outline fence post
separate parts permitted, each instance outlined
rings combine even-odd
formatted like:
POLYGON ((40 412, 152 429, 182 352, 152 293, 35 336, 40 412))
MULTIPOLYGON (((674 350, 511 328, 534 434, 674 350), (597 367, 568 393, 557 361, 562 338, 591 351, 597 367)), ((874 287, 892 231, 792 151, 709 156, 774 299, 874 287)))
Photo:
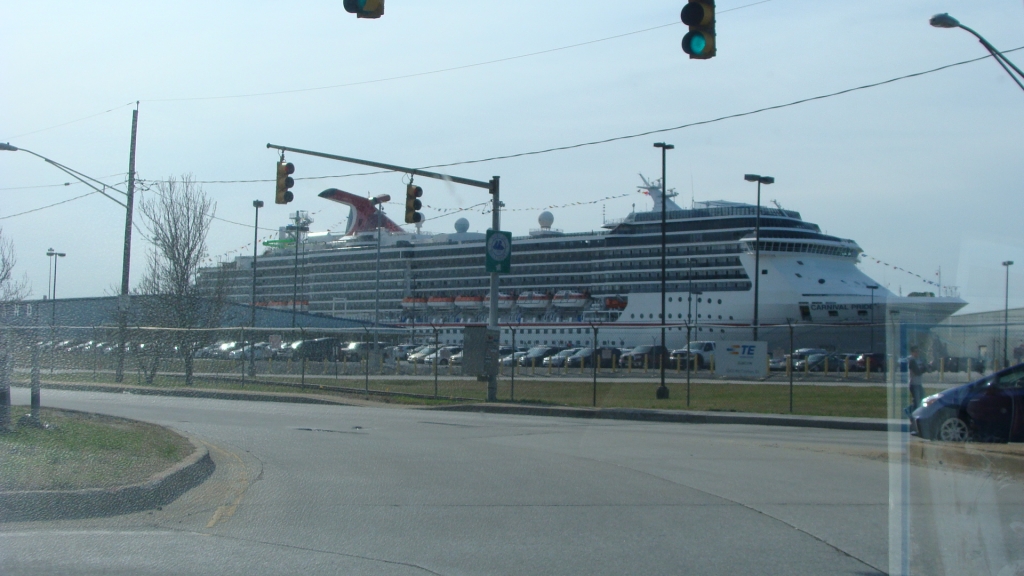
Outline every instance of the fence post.
POLYGON ((10 380, 8 368, 9 361, 8 350, 8 345, 9 333, 5 330, 0 336, 0 431, 8 430, 10 426, 11 399, 10 380))
POLYGON ((849 358, 848 356, 844 358, 844 379, 848 379, 849 375, 849 358))
POLYGON ((865 360, 865 379, 870 379, 871 365, 871 357, 867 356, 865 360))
POLYGON ((944 374, 945 370, 944 361, 944 357, 943 357, 941 358, 940 359, 940 367, 939 371, 940 379, 940 383, 944 382, 944 374))
POLYGON ((39 418, 40 400, 40 351, 38 342, 32 341, 31 374, 31 417, 33 421, 38 422, 39 418))

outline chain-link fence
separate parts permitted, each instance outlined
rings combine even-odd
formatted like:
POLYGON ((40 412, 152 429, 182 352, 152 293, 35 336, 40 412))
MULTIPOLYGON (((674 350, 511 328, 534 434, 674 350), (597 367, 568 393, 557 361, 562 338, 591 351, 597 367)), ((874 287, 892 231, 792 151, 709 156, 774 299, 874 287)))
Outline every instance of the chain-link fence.
MULTIPOLYGON (((760 326, 757 340, 765 343, 764 367, 757 376, 732 374, 722 368, 723 345, 754 340, 751 327, 667 325, 665 349, 660 348, 660 327, 599 325, 547 328, 502 325, 498 399, 585 405, 640 405, 653 395, 651 386, 663 378, 676 391, 686 382, 688 407, 696 385, 704 393, 723 394, 728 385, 761 385, 761 395, 781 396, 766 409, 784 412, 791 408, 793 393, 781 394, 779 386, 879 388, 904 377, 910 342, 918 346, 930 371, 923 376, 926 388, 940 389, 969 381, 1019 359, 1024 352, 1023 325, 982 325, 902 326, 899 346, 893 347, 886 326, 796 325, 760 326)), ((156 327, 40 327, 3 328, 11 382, 29 383, 34 365, 46 383, 80 383, 215 387, 346 394, 360 393, 394 397, 484 400, 487 384, 463 372, 461 326, 420 326, 416 330, 384 328, 331 329, 227 328, 203 330, 178 330, 156 327)))

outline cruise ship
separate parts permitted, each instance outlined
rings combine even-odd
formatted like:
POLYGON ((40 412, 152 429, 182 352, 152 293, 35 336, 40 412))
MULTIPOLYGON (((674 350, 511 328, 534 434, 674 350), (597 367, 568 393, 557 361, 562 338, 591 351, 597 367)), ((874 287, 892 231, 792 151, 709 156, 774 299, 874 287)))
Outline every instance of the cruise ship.
MULTIPOLYGON (((487 323, 490 277, 485 273, 484 234, 469 232, 469 221, 460 217, 451 233, 432 234, 403 229, 361 196, 330 188, 319 196, 350 208, 345 233, 307 232, 312 221, 305 212, 297 212, 257 261, 256 305, 340 317, 357 318, 408 329, 417 340, 437 329, 442 343, 460 344, 464 325, 487 323)), ((640 191, 650 196, 656 209, 630 213, 624 218, 604 222, 599 231, 568 233, 555 229, 551 212, 540 213, 538 228, 513 239, 511 273, 500 276, 499 313, 503 344, 530 345, 588 345, 596 327, 599 345, 627 346, 659 342, 661 325, 661 183, 642 178, 640 191)), ((760 268, 758 325, 820 326, 810 344, 865 351, 869 337, 865 326, 885 323, 886 312, 899 311, 903 321, 928 325, 938 323, 967 304, 957 296, 897 296, 863 273, 857 266, 862 249, 854 241, 824 234, 818 225, 804 221, 796 210, 760 207, 760 268)), ((754 313, 755 235, 756 205, 721 201, 694 202, 688 210, 675 204, 670 190, 666 203, 666 343, 669 348, 685 347, 688 326, 692 340, 750 340, 754 313)), ((199 282, 227 285, 227 299, 244 304, 252 301, 252 256, 202 269, 199 282)), ((763 327, 761 339, 778 340, 782 332, 763 327)), ((770 350, 782 342, 769 342, 770 350)))

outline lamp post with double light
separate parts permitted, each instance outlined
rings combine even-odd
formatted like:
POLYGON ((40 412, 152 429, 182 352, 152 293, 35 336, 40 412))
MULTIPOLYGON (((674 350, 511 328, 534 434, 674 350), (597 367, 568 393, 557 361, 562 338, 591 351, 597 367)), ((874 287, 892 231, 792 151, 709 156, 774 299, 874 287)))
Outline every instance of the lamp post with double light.
POLYGON ((747 181, 757 183, 757 203, 755 215, 755 252, 754 285, 753 328, 753 340, 757 342, 759 320, 758 316, 759 312, 759 278, 761 274, 759 261, 760 241, 761 185, 774 183, 774 177, 754 174, 746 174, 743 178, 747 181))
POLYGON ((1006 272, 1005 277, 1004 302, 1004 343, 1003 368, 1009 367, 1008 354, 1008 281, 1009 267, 1013 265, 1014 261, 1003 261, 1002 264, 1005 268, 1006 272))
POLYGON ((252 297, 251 304, 252 308, 251 325, 255 329, 256 323, 256 303, 257 281, 257 267, 258 245, 258 227, 259 209, 264 206, 263 200, 253 200, 253 206, 255 210, 254 231, 254 237, 253 260, 252 266, 253 270, 252 285, 252 297))
POLYGON ((67 253, 57 252, 51 247, 45 254, 51 259, 52 277, 52 282, 50 286, 51 312, 51 328, 55 326, 55 304, 56 294, 57 272, 57 262, 60 257, 65 257, 67 253))
POLYGON ((666 151, 674 149, 674 145, 660 142, 653 145, 661 150, 662 169, 661 190, 661 235, 660 286, 661 308, 660 318, 661 320, 659 362, 660 384, 656 392, 656 399, 669 399, 669 391, 665 383, 666 337, 666 260, 667 242, 666 207, 668 190, 666 184, 666 151))

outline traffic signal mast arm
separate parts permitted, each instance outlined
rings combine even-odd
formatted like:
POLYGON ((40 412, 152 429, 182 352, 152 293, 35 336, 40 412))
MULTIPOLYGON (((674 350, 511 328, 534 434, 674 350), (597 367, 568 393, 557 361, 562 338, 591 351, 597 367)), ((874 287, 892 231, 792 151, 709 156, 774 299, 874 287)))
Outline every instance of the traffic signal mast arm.
POLYGON ((493 193, 496 186, 497 179, 488 182, 480 181, 437 173, 418 169, 341 156, 318 152, 275 145, 268 143, 266 148, 275 149, 280 151, 313 156, 373 167, 419 176, 452 182, 465 185, 486 189, 493 193))

